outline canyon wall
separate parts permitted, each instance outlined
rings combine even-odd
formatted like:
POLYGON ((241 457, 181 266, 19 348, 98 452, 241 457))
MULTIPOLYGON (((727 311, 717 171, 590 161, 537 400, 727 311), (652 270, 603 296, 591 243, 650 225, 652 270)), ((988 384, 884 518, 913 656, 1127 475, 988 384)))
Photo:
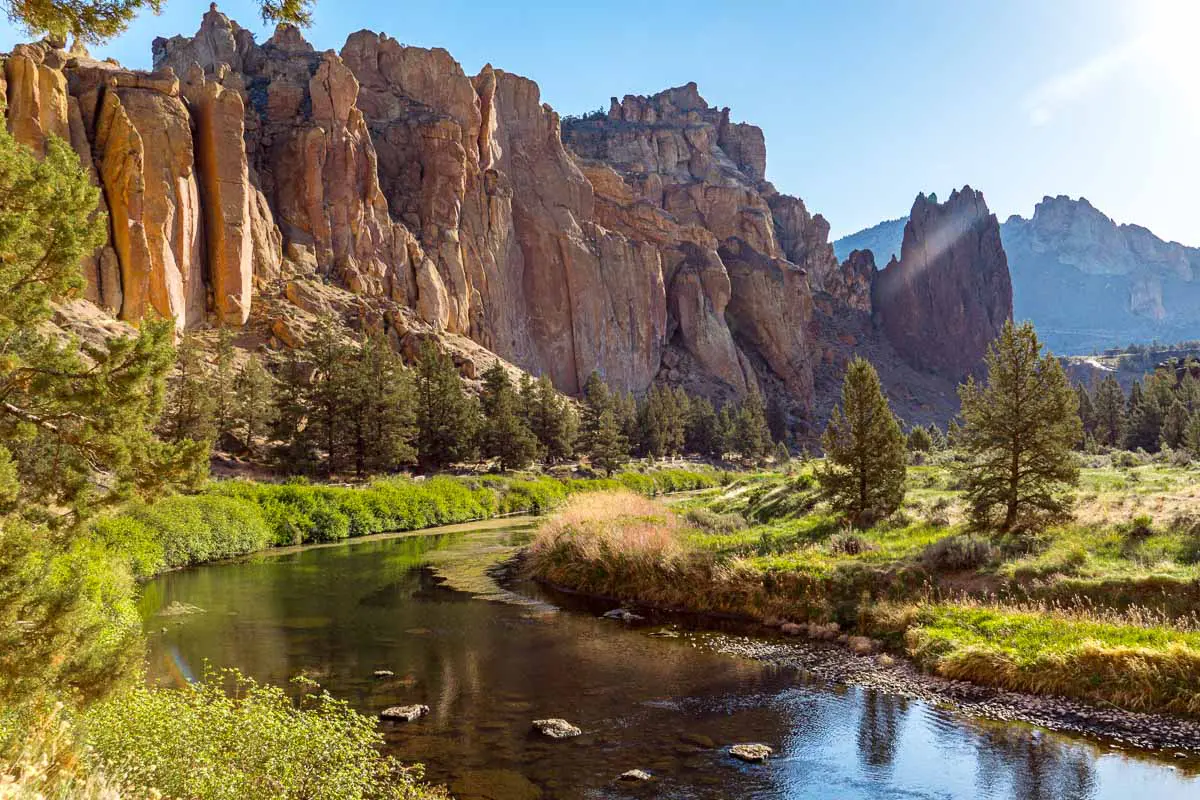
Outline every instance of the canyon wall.
MULTIPOLYGON (((152 311, 175 318, 178 327, 260 324, 283 346, 303 340, 295 321, 305 314, 347 309, 388 331, 402 351, 406 334, 457 338, 577 393, 593 369, 618 388, 640 393, 657 380, 724 400, 742 395, 753 382, 796 418, 809 414, 814 398, 814 366, 823 351, 813 303, 832 313, 869 315, 876 272, 868 253, 837 261, 825 219, 767 183, 764 133, 706 102, 693 83, 654 95, 613 98, 608 112, 564 120, 542 101, 535 82, 488 66, 472 77, 444 50, 405 46, 387 35, 359 30, 337 51, 315 51, 295 27, 282 26, 263 44, 212 6, 195 36, 155 40, 153 73, 134 72, 44 43, 20 46, 3 59, 8 125, 18 139, 38 151, 49 133, 68 139, 102 190, 111 230, 109 243, 85 262, 88 298, 134 323, 152 311)), ((893 310, 882 317, 919 347, 928 330, 943 332, 929 300, 907 321, 893 310)), ((979 355, 973 350, 935 360, 957 369, 979 355)), ((949 254, 950 273, 973 255, 960 247, 949 254)), ((907 272, 918 250, 884 275, 907 272)), ((901 285, 888 277, 883 298, 901 285)))

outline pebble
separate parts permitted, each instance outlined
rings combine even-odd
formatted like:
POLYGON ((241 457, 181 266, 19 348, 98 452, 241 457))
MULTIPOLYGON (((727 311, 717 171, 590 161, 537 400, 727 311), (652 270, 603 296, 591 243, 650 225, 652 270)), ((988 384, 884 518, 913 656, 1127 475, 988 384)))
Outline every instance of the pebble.
POLYGON ((561 718, 551 718, 547 719, 535 720, 532 723, 533 728, 543 735, 553 739, 561 739, 574 737, 582 734, 582 730, 578 727, 561 718))
POLYGON ((815 641, 797 642, 773 641, 746 637, 729 636, 712 639, 712 643, 719 651, 738 656, 752 658, 778 666, 798 669, 816 678, 833 683, 853 685, 936 704, 949 704, 966 715, 1002 721, 1019 721, 1050 730, 1087 735, 1143 749, 1200 752, 1200 721, 1187 718, 1129 711, 1056 696, 1025 694, 922 673, 909 661, 882 655, 872 658, 857 657, 845 647, 815 641))

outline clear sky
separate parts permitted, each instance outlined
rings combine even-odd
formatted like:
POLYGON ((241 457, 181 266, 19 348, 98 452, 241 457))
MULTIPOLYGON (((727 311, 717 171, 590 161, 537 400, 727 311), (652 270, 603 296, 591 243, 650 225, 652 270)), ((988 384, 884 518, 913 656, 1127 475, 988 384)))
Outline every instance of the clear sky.
MULTIPOLYGON (((760 125, 766 133, 769 179, 830 219, 834 237, 907 213, 917 191, 946 192, 965 183, 981 189, 1002 220, 1014 212, 1027 216, 1044 194, 1082 195, 1119 222, 1137 222, 1163 237, 1200 247, 1200 0, 828 0, 824 2, 761 0, 559 0, 555 2, 355 0, 318 0, 308 38, 317 48, 340 48, 349 33, 362 28, 381 30, 407 44, 446 47, 472 75, 485 63, 538 80, 544 100, 566 115, 606 107, 612 95, 647 94, 694 79, 710 104, 731 107, 733 118, 760 125)), ((150 43, 155 36, 194 32, 208 2, 166 0, 162 16, 144 15, 120 38, 92 51, 132 67, 150 67, 150 43)), ((264 40, 268 35, 251 0, 225 0, 219 7, 264 40)), ((22 35, 5 21, 0 29, 0 50, 7 50, 22 35)))

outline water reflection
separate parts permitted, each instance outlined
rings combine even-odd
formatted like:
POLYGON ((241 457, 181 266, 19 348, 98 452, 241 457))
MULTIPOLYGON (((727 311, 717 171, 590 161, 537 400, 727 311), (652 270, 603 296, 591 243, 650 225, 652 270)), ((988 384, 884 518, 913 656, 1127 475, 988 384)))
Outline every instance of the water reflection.
POLYGON ((142 606, 152 633, 152 678, 177 684, 210 660, 277 683, 303 671, 369 714, 397 703, 424 703, 433 709, 426 720, 387 730, 388 746, 402 759, 426 761, 431 778, 448 783, 460 800, 522 800, 526 798, 623 798, 648 793, 667 798, 1022 798, 1122 798, 1150 790, 1156 798, 1195 797, 1200 785, 1161 763, 1102 753, 1088 744, 1026 729, 973 722, 927 705, 869 691, 807 682, 796 673, 718 654, 701 634, 661 639, 588 614, 557 612, 548 606, 484 602, 446 588, 424 565, 431 555, 496 546, 495 534, 409 537, 304 551, 165 575, 147 587, 142 606), (529 720, 546 716, 565 716, 587 732, 575 740, 550 742, 529 735, 529 720), (762 741, 776 748, 779 756, 766 767, 741 765, 722 749, 738 741, 762 741), (652 788, 615 785, 614 777, 631 768, 649 769, 657 778, 652 788), (164 618, 155 613, 177 602, 200 606, 205 613, 164 618), (375 679, 376 669, 391 670, 394 678, 375 679))

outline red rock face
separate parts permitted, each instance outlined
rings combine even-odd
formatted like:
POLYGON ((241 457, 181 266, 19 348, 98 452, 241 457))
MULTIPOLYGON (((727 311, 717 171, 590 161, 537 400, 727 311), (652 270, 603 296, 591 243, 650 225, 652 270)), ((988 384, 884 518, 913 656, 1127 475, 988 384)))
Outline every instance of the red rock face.
MULTIPOLYGON (((410 47, 369 30, 352 34, 340 53, 315 51, 294 27, 282 26, 262 45, 213 7, 194 36, 155 40, 153 74, 132 72, 42 44, 21 47, 4 62, 8 124, 21 140, 38 151, 49 132, 68 137, 104 192, 113 231, 108 245, 84 263, 89 298, 135 322, 153 309, 185 325, 262 323, 280 344, 302 343, 308 317, 342 312, 386 333, 407 353, 418 335, 453 344, 465 364, 488 350, 574 394, 594 369, 620 390, 642 391, 661 380, 727 400, 756 382, 779 404, 803 415, 814 401, 814 366, 823 350, 813 318, 814 292, 827 312, 866 315, 875 268, 867 253, 839 265, 828 241, 829 223, 767 182, 763 131, 707 104, 694 83, 652 95, 613 99, 608 113, 564 121, 544 103, 535 82, 488 66, 472 77, 445 50, 410 47)), ((925 358, 925 341, 937 340, 929 367, 958 369, 977 359, 978 344, 1012 308, 1001 251, 981 265, 971 246, 989 254, 996 223, 977 200, 991 227, 933 253, 943 207, 914 212, 913 242, 885 282, 875 306, 911 358, 925 358), (1004 288, 1005 308, 992 307, 1004 288)))
POLYGON ((940 204, 919 194, 906 223, 900 261, 893 260, 877 275, 872 292, 873 307, 887 336, 898 352, 913 366, 957 379, 979 371, 988 346, 1012 314, 1012 288, 996 216, 990 213, 982 194, 967 186, 940 204))

